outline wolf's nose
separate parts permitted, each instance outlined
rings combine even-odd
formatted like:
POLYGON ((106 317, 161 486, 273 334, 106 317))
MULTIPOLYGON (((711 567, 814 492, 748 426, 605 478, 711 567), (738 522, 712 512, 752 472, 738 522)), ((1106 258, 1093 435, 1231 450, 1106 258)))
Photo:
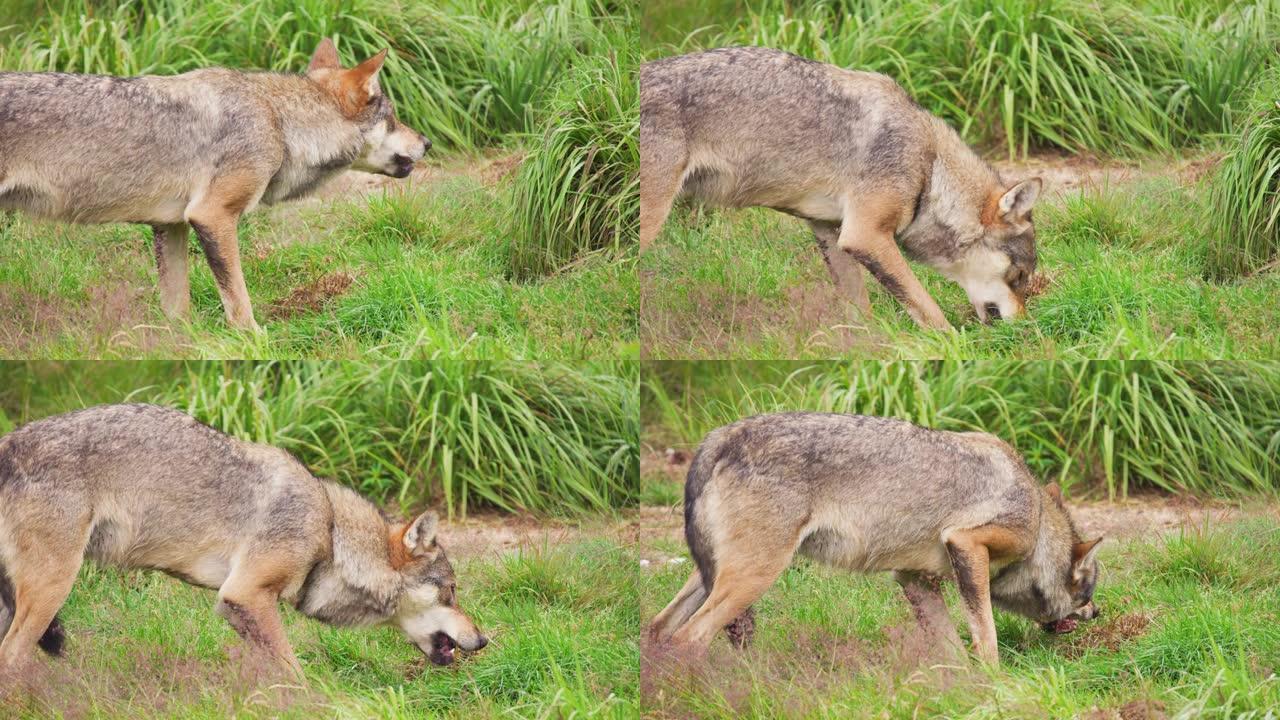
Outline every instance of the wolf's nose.
POLYGON ((1001 315, 1000 310, 997 304, 993 303, 988 303, 984 305, 984 309, 990 320, 1001 320, 1001 315))
POLYGON ((478 639, 476 650, 480 650, 487 646, 488 642, 488 638, 482 635, 480 635, 478 639))
POLYGON ((424 146, 424 151, 428 151, 432 148, 432 144, 430 140, 424 136, 420 136, 424 146))

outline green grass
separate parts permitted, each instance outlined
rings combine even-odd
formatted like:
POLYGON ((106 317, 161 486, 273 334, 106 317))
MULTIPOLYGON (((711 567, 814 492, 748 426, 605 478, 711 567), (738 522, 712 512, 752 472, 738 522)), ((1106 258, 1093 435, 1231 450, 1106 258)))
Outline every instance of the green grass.
MULTIPOLYGON (((754 647, 738 657, 723 639, 711 645, 711 669, 702 683, 660 682, 641 699, 645 711, 653 717, 920 717, 985 718, 1008 717, 1088 717, 1098 709, 1110 717, 1130 703, 1155 702, 1171 717, 1265 718, 1280 705, 1280 683, 1275 662, 1280 655, 1280 596, 1271 590, 1280 576, 1280 525, 1273 518, 1204 526, 1201 530, 1159 539, 1112 541, 1101 550, 1102 577, 1095 597, 1104 615, 1068 636, 1053 637, 1022 618, 996 612, 1001 669, 928 671, 907 649, 915 625, 899 588, 885 575, 863 575, 798 562, 756 604, 757 633, 754 647)), ((641 579, 641 616, 655 615, 685 581, 689 564, 654 563, 641 579)), ((954 589, 948 586, 948 603, 958 628, 965 628, 954 589)))
MULTIPOLYGON (((746 416, 770 412, 804 410, 895 416, 935 429, 991 432, 1012 444, 1040 479, 1116 498, 1138 488, 1242 497, 1280 495, 1280 368, 1272 362, 1091 361, 1087 362, 954 361, 881 363, 721 362, 648 362, 642 372, 647 443, 661 449, 663 443, 691 451, 710 430, 746 416)), ((646 486, 644 496, 671 492, 646 486)))
POLYGON ((241 252, 248 288, 263 336, 228 329, 214 281, 193 235, 191 250, 193 309, 190 324, 168 322, 160 310, 149 228, 134 226, 71 226, 35 222, 17 214, 0 220, 0 307, 9 319, 0 328, 0 357, 103 357, 372 357, 577 358, 635 354, 638 306, 633 250, 622 244, 581 256, 571 270, 517 281, 511 278, 512 239, 504 220, 510 200, 509 183, 491 187, 460 174, 404 191, 394 188, 371 196, 249 215, 241 226, 241 252), (283 315, 277 306, 334 274, 351 278, 349 286, 318 295, 283 315))
POLYGON ((560 515, 614 512, 635 504, 638 487, 638 415, 635 365, 624 360, 577 366, 552 363, 441 361, 214 363, 0 363, 0 433, 39 417, 106 402, 151 402, 175 407, 240 438, 272 444, 293 452, 319 476, 350 485, 370 497, 406 508, 434 504, 456 515, 482 507, 560 515))
POLYGON ((769 210, 713 211, 695 220, 678 212, 639 263, 645 312, 641 320, 641 342, 648 358, 787 358, 855 356, 885 358, 1156 358, 1205 359, 1271 358, 1280 354, 1280 340, 1270 331, 1280 320, 1280 276, 1273 272, 1237 279, 1207 279, 1211 211, 1198 187, 1183 187, 1168 179, 1154 178, 1066 196, 1062 202, 1049 201, 1036 214, 1039 270, 1050 278, 1046 292, 1029 300, 1027 319, 981 326, 961 288, 920 264, 912 268, 955 327, 955 334, 918 330, 899 304, 869 276, 873 316, 866 322, 835 291, 806 225, 769 210))
POLYGON ((68 637, 65 658, 47 663, 45 687, 39 693, 0 701, 4 717, 341 718, 597 717, 621 718, 637 716, 637 604, 616 602, 618 597, 634 597, 639 581, 630 552, 605 540, 585 540, 552 548, 533 548, 499 558, 455 561, 461 606, 491 639, 490 646, 447 669, 423 664, 422 656, 396 629, 334 629, 287 610, 285 630, 304 668, 308 689, 251 686, 237 680, 238 664, 227 658, 243 647, 229 626, 213 613, 214 593, 185 585, 158 573, 127 573, 86 567, 61 614, 68 637))
POLYGON ((1255 273, 1267 268, 1274 268, 1280 251, 1280 104, 1280 73, 1273 72, 1260 90, 1252 112, 1246 118, 1238 142, 1225 157, 1212 182, 1212 231, 1210 238, 1207 274, 1212 277, 1233 277, 1255 273))

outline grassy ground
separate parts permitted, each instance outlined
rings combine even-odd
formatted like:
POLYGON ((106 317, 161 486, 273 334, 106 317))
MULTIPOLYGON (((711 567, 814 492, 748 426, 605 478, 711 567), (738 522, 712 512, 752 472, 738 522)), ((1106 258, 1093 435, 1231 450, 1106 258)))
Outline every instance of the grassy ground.
MULTIPOLYGON (((1052 637, 1022 618, 996 612, 1001 668, 932 667, 928 644, 918 634, 900 590, 887 575, 864 576, 799 562, 758 602, 755 646, 738 656, 721 637, 711 646, 710 665, 702 680, 665 680, 658 674, 645 673, 642 704, 648 717, 913 717, 1252 718, 1272 717, 1280 702, 1280 678, 1276 674, 1280 648, 1280 596, 1273 591, 1280 576, 1280 514, 1271 517, 1216 525, 1166 537, 1132 538, 1105 544, 1099 561, 1105 569, 1095 597, 1104 615, 1068 636, 1052 637)), ((642 619, 657 613, 684 581, 691 566, 686 562, 653 562, 640 581, 642 619)), ((683 545, 672 538, 641 549, 641 553, 686 557, 683 545)), ((948 589, 948 606, 958 608, 953 587, 948 589)), ((960 612, 952 618, 964 629, 960 612)))
POLYGON ((1280 276, 1273 272, 1219 282, 1207 279, 1204 193, 1196 187, 1159 177, 1066 195, 1036 211, 1040 270, 1048 279, 1048 289, 1028 302, 1028 319, 982 326, 960 288, 924 266, 913 267, 958 332, 944 333, 918 330, 900 306, 868 276, 874 316, 866 322, 835 291, 806 225, 769 210, 715 211, 697 217, 677 213, 639 263, 642 299, 641 346, 650 358, 789 357, 965 358, 986 356, 1043 358, 1153 357, 1172 358, 1267 358, 1280 354, 1280 341, 1268 330, 1280 322, 1280 276))
POLYGON ((0 357, 427 357, 432 356, 573 358, 635 354, 637 288, 633 252, 605 249, 582 256, 570 269, 522 281, 511 279, 508 268, 511 245, 505 224, 510 180, 487 182, 457 168, 435 173, 406 187, 394 183, 368 196, 346 194, 329 200, 250 215, 241 228, 241 251, 248 288, 264 335, 245 334, 227 329, 215 284, 192 236, 193 317, 190 324, 170 324, 160 311, 149 229, 133 226, 74 226, 34 222, 21 216, 0 217, 0 333, 0 357))
POLYGON ((65 658, 45 663, 35 690, 0 702, 0 713, 7 717, 336 718, 633 717, 637 714, 637 605, 617 602, 618 597, 635 597, 638 581, 632 552, 609 539, 582 539, 570 544, 529 548, 515 555, 455 560, 461 606, 491 638, 490 646, 447 669, 431 666, 395 629, 351 630, 330 628, 288 611, 285 629, 304 667, 308 688, 258 687, 241 679, 239 638, 212 610, 214 595, 156 573, 131 573, 85 568, 61 616, 69 634, 65 658))

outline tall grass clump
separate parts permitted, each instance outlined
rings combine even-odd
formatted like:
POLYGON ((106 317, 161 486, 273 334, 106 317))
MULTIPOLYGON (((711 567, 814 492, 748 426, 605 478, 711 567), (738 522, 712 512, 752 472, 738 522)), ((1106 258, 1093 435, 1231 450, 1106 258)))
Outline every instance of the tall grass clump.
POLYGON ((637 56, 623 27, 615 30, 620 41, 609 52, 586 59, 564 78, 549 102, 544 128, 530 139, 530 152, 522 163, 514 189, 510 270, 514 278, 523 279, 557 270, 588 253, 605 248, 620 248, 634 242, 638 234, 639 169, 637 56))
POLYGON ((678 442, 695 443, 715 427, 749 415, 787 410, 806 410, 893 416, 938 429, 987 431, 1000 436, 1019 450, 1041 479, 1091 485, 1115 497, 1140 487, 1225 495, 1280 493, 1280 369, 1276 363, 1184 363, 1145 361, 1028 362, 988 361, 980 362, 819 363, 811 366, 792 363, 668 363, 646 366, 644 389, 649 404, 646 421, 678 442))
POLYGON ((922 0, 821 0, 801 4, 767 0, 741 18, 717 18, 719 31, 692 33, 681 49, 739 44, 769 45, 852 69, 883 72, 897 79, 925 108, 951 121, 969 141, 1004 149, 1011 158, 1041 148, 1131 156, 1201 142, 1205 135, 1224 131, 1260 72, 1273 61, 1280 32, 1280 4, 1267 0, 1221 6, 1197 3, 1094 2, 1090 0, 945 0, 939 3, 922 0))
POLYGON ((560 77, 582 53, 593 51, 595 0, 557 0, 546 3, 495 3, 488 0, 444 0, 432 4, 391 0, 109 0, 48 0, 36 4, 36 12, 8 30, 0 47, 0 69, 75 72, 125 75, 178 73, 211 65, 301 73, 321 37, 336 37, 343 61, 351 64, 390 46, 391 52, 381 78, 385 92, 396 101, 400 117, 442 147, 466 150, 502 143, 509 134, 529 131, 538 126, 540 105, 560 77))
POLYGON ((1211 277, 1226 278, 1253 273, 1275 262, 1280 252, 1280 73, 1272 72, 1252 112, 1246 115, 1238 142, 1223 159, 1211 183, 1209 248, 1206 268, 1211 277))
POLYGON ((305 362, 224 363, 12 364, 0 368, 0 377, 10 389, 0 396, 7 425, 102 402, 139 401, 174 406, 221 430, 247 440, 272 444, 293 452, 318 475, 344 483, 373 498, 406 506, 438 503, 453 515, 480 507, 565 515, 611 511, 634 503, 638 473, 635 366, 622 363, 578 367, 548 363, 446 361, 361 363, 305 362))

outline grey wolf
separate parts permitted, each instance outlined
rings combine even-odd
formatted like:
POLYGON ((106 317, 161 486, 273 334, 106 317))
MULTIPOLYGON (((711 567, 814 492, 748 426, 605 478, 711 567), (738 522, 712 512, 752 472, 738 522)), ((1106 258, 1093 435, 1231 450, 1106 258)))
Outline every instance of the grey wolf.
POLYGON ((30 422, 0 439, 0 671, 12 670, 30 658, 37 644, 52 654, 61 652, 63 631, 56 614, 71 590, 84 557, 112 567, 157 569, 191 584, 217 590, 216 610, 267 665, 301 671, 282 626, 277 604, 287 602, 305 615, 335 626, 394 625, 436 665, 453 662, 456 648, 478 651, 488 641, 457 605, 455 575, 437 536, 437 517, 429 511, 406 523, 391 522, 356 492, 314 477, 295 457, 279 448, 239 441, 171 408, 131 404, 99 406, 30 422))
POLYGON ((237 232, 238 218, 255 207, 303 197, 347 168, 404 178, 431 145, 423 136, 397 120, 391 100, 382 93, 378 79, 386 49, 351 69, 342 69, 332 40, 320 42, 304 75, 209 68, 174 76, 113 77, 56 73, 0 73, 0 210, 17 209, 47 219, 85 223, 140 223, 152 226, 162 308, 171 317, 185 317, 189 311, 188 228, 194 229, 216 281, 228 323, 236 328, 257 329, 241 268, 237 232))
POLYGON ((982 322, 1023 314, 1027 288, 1037 262, 1031 210, 1042 188, 1038 178, 1008 184, 961 140, 952 128, 917 105, 895 81, 881 74, 851 71, 767 48, 733 47, 651 61, 641 67, 641 249, 652 244, 679 196, 730 207, 764 206, 807 220, 838 288, 868 317, 870 306, 860 267, 865 267, 923 328, 950 328, 944 314, 913 273, 903 254, 926 264, 963 287, 982 322))
POLYGON ((689 468, 685 492, 685 534, 696 568, 677 596, 650 624, 650 639, 696 654, 704 653, 713 636, 723 627, 737 646, 749 642, 753 619, 750 608, 798 554, 839 567, 865 572, 893 571, 924 631, 953 647, 962 647, 944 604, 939 580, 954 577, 962 598, 976 655, 988 663, 999 663, 992 605, 1036 620, 1048 631, 1065 632, 1099 613, 1092 599, 1098 576, 1096 554, 1101 538, 1084 542, 1076 530, 1056 486, 1040 487, 1012 447, 987 433, 933 431, 896 419, 818 413, 784 413, 748 418, 712 431, 700 446, 689 468))

